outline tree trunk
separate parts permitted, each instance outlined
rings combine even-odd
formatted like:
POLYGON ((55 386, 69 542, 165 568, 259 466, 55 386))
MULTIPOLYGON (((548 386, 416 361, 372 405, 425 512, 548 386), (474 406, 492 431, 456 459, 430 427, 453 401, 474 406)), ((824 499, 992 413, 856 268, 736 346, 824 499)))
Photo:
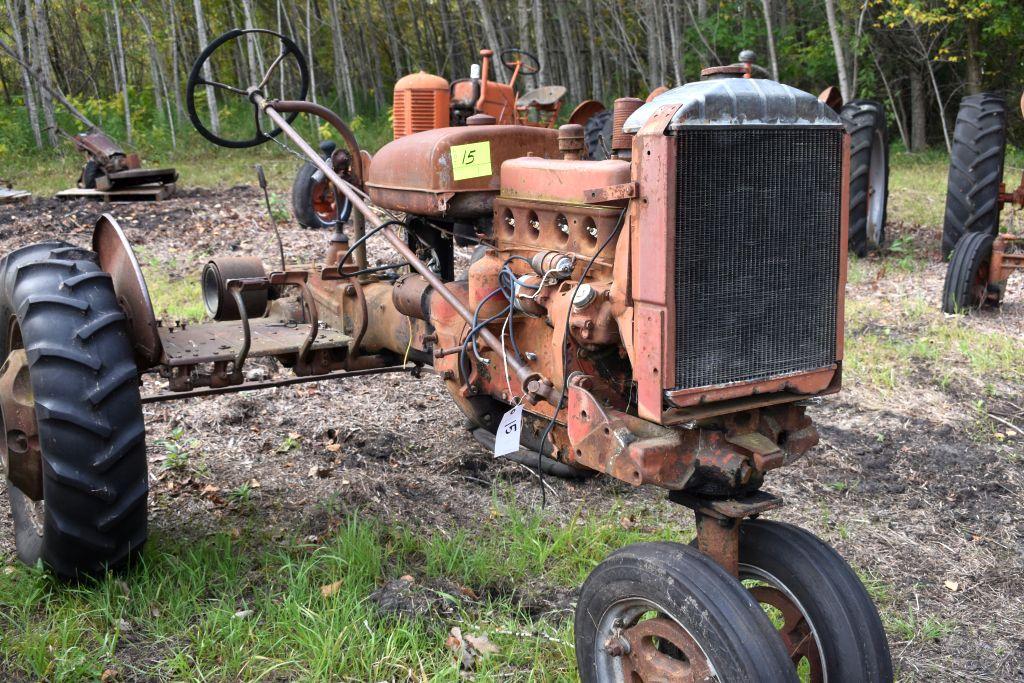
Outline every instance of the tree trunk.
POLYGON ((580 100, 582 91, 581 78, 579 70, 579 60, 578 49, 573 36, 574 32, 571 27, 565 10, 565 3, 559 1, 556 5, 556 13, 559 26, 562 48, 566 57, 568 78, 569 99, 580 100))
MULTIPOLYGON (((486 0, 476 0, 476 4, 480 15, 485 37, 488 43, 488 48, 497 51, 501 50, 503 46, 497 31, 488 5, 486 0)), ((505 70, 496 53, 495 58, 492 63, 493 77, 498 80, 506 80, 505 70)))
POLYGON ((355 103, 349 63, 340 23, 337 0, 329 0, 329 8, 332 24, 332 34, 334 43, 335 65, 335 76, 339 99, 343 101, 345 113, 349 116, 355 115, 355 103))
POLYGON ((772 13, 770 0, 761 0, 766 30, 766 39, 769 55, 772 79, 778 82, 779 78, 779 70, 776 50, 772 17, 772 13))
POLYGON ((129 95, 122 33, 120 19, 119 8, 117 0, 112 0, 115 26, 119 71, 122 89, 125 123, 125 133, 127 144, 132 145, 132 127, 130 103, 130 99, 129 95))
POLYGON ((851 94, 846 65, 846 61, 844 53, 836 15, 835 0, 824 0, 829 31, 832 43, 840 90, 844 101, 851 100, 851 94))
POLYGON ((166 67, 160 54, 158 45, 147 17, 138 5, 133 5, 148 40, 151 60, 151 68, 153 72, 154 90, 156 98, 156 109, 161 112, 162 106, 166 107, 167 121, 171 137, 172 147, 176 149, 176 139, 175 122, 169 99, 166 72, 166 67))
POLYGON ((669 2, 666 7, 668 24, 673 78, 673 86, 678 86, 683 84, 684 80, 681 70, 681 62, 682 52, 680 47, 679 30, 679 22, 680 18, 678 10, 679 6, 679 2, 669 2))
MULTIPOLYGON (((210 131, 216 135, 220 132, 219 110, 218 109, 215 88, 207 84, 205 88, 210 118, 210 131)), ((202 0, 193 0, 194 10, 196 18, 196 31, 200 50, 204 49, 208 42, 202 6, 202 0)), ((203 65, 203 78, 208 81, 214 80, 209 60, 203 65)))
MULTIPOLYGON (((598 30, 597 25, 598 17, 595 12, 592 0, 584 0, 584 14, 583 20, 587 23, 587 32, 591 79, 591 91, 589 97, 600 101, 603 96, 602 62, 596 46, 595 34, 598 30)), ((586 99, 580 92, 576 99, 586 99)))
POLYGON ((22 37, 20 17, 15 14, 14 5, 15 0, 7 0, 6 4, 7 14, 10 20, 15 49, 13 56, 22 66, 21 71, 25 105, 36 148, 42 148, 42 140, 32 83, 24 41, 22 37))
POLYGON ((540 71, 537 76, 537 81, 538 87, 547 83, 547 70, 549 63, 546 39, 545 35, 544 14, 544 5, 543 0, 533 0, 534 33, 536 44, 537 55, 540 67, 540 71))
POLYGON ((41 75, 40 88, 40 99, 42 106, 47 139, 50 146, 56 146, 58 142, 57 133, 57 128, 52 95, 52 90, 56 87, 53 83, 52 76, 52 68, 49 57, 48 47, 49 41, 43 0, 36 0, 32 11, 33 39, 32 43, 35 47, 34 57, 41 75))
POLYGON ((910 87, 911 111, 911 151, 916 152, 923 151, 927 146, 926 123, 927 108, 925 100, 925 87, 920 71, 916 68, 911 68, 908 72, 910 87))
POLYGON ((873 49, 871 49, 871 54, 877 70, 887 94, 900 137, 905 149, 909 150, 911 147, 907 134, 903 115, 898 107, 887 77, 873 49))
POLYGON ((966 27, 967 46, 966 63, 966 88, 969 94, 977 94, 981 92, 982 88, 982 81, 981 64, 978 58, 979 44, 979 28, 977 20, 966 20, 966 27))

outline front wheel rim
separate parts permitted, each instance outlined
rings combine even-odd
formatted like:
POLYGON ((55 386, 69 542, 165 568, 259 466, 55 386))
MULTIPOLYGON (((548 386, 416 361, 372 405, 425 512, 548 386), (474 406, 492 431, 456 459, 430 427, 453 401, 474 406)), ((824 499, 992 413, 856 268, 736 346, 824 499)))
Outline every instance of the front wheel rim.
POLYGON ((602 616, 597 629, 593 655, 597 680, 619 683, 657 682, 667 680, 686 682, 718 680, 714 667, 701 646, 686 627, 668 615, 667 611, 655 602, 639 597, 631 597, 620 600, 609 607, 602 616))
POLYGON ((884 228, 884 211, 886 196, 886 172, 884 156, 884 137, 880 128, 874 132, 869 163, 868 178, 868 191, 867 234, 873 247, 880 247, 884 228))
POLYGON ((755 598, 762 606, 766 605, 778 610, 784 620, 782 626, 775 625, 793 662, 795 668, 799 668, 801 660, 807 660, 809 668, 809 683, 828 683, 828 674, 819 631, 815 627, 806 610, 792 591, 778 578, 763 568, 740 563, 739 568, 739 578, 755 598), (752 585, 756 581, 759 585, 752 585))

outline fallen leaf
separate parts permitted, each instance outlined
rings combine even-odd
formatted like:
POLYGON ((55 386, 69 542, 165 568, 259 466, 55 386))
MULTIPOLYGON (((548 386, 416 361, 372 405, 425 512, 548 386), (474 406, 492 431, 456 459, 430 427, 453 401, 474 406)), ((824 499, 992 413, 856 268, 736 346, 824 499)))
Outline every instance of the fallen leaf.
POLYGON ((332 596, 338 592, 343 583, 343 580, 339 580, 332 583, 321 586, 320 591, 324 598, 328 598, 332 596))
POLYGON ((100 679, 101 683, 116 683, 120 678, 119 673, 116 669, 108 668, 103 671, 100 679))
POLYGON ((322 465, 314 465, 309 470, 308 475, 312 478, 325 478, 329 476, 333 468, 322 465))
POLYGON ((476 650, 479 655, 495 654, 500 652, 500 649, 490 641, 486 635, 479 636, 467 635, 465 640, 472 648, 476 650))
POLYGON ((206 495, 216 493, 220 491, 220 487, 215 486, 211 484, 206 484, 201 490, 201 494, 206 495))
POLYGON ((944 584, 946 588, 955 593, 959 588, 958 582, 950 580, 945 580, 944 584))
POLYGON ((471 635, 463 636, 460 627, 452 627, 449 636, 446 640, 446 646, 456 655, 462 670, 474 670, 477 660, 488 655, 500 652, 499 648, 488 640, 486 635, 477 636, 471 635))
POLYGON ((261 484, 259 480, 253 478, 249 483, 250 488, 254 489, 261 488, 261 484))

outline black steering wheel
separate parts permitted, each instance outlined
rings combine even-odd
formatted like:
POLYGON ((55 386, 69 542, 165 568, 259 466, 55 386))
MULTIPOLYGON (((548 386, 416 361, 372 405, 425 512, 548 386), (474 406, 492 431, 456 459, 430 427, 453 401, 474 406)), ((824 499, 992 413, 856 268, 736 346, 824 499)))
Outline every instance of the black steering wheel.
POLYGON ((499 59, 503 65, 511 70, 515 70, 518 65, 520 75, 530 75, 537 74, 541 69, 538 59, 532 54, 524 50, 517 48, 505 48, 499 54, 499 59))
MULTIPOLYGON (((218 37, 203 50, 193 65, 186 85, 187 109, 191 123, 202 136, 217 145, 230 148, 247 148, 261 144, 282 132, 280 128, 275 127, 268 132, 263 131, 260 125, 260 112, 252 96, 258 93, 266 98, 264 90, 270 84, 274 71, 279 67, 284 68, 285 61, 291 57, 295 60, 301 83, 299 96, 293 99, 304 100, 308 92, 310 79, 308 65, 304 56, 294 41, 282 34, 265 29, 233 29, 218 37), (248 34, 264 34, 276 37, 281 42, 281 50, 259 82, 243 88, 208 79, 203 76, 204 67, 216 50, 226 43, 248 34), (224 138, 210 130, 199 117, 196 105, 196 91, 198 86, 210 86, 253 101, 256 134, 251 138, 236 140, 224 138)), ((285 115, 285 119, 289 124, 298 116, 298 112, 290 112, 285 115)))

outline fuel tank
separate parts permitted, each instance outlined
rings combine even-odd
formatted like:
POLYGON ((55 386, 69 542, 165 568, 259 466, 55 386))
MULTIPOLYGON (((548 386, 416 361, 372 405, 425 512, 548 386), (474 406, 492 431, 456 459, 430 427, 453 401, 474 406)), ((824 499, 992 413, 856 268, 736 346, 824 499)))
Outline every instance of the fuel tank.
POLYGON ((493 202, 500 189, 500 172, 502 163, 509 159, 530 156, 548 159, 560 158, 556 131, 538 127, 503 125, 472 125, 429 130, 402 137, 387 144, 375 155, 367 176, 366 187, 373 202, 381 207, 422 216, 455 219, 471 219, 491 215, 493 202))

